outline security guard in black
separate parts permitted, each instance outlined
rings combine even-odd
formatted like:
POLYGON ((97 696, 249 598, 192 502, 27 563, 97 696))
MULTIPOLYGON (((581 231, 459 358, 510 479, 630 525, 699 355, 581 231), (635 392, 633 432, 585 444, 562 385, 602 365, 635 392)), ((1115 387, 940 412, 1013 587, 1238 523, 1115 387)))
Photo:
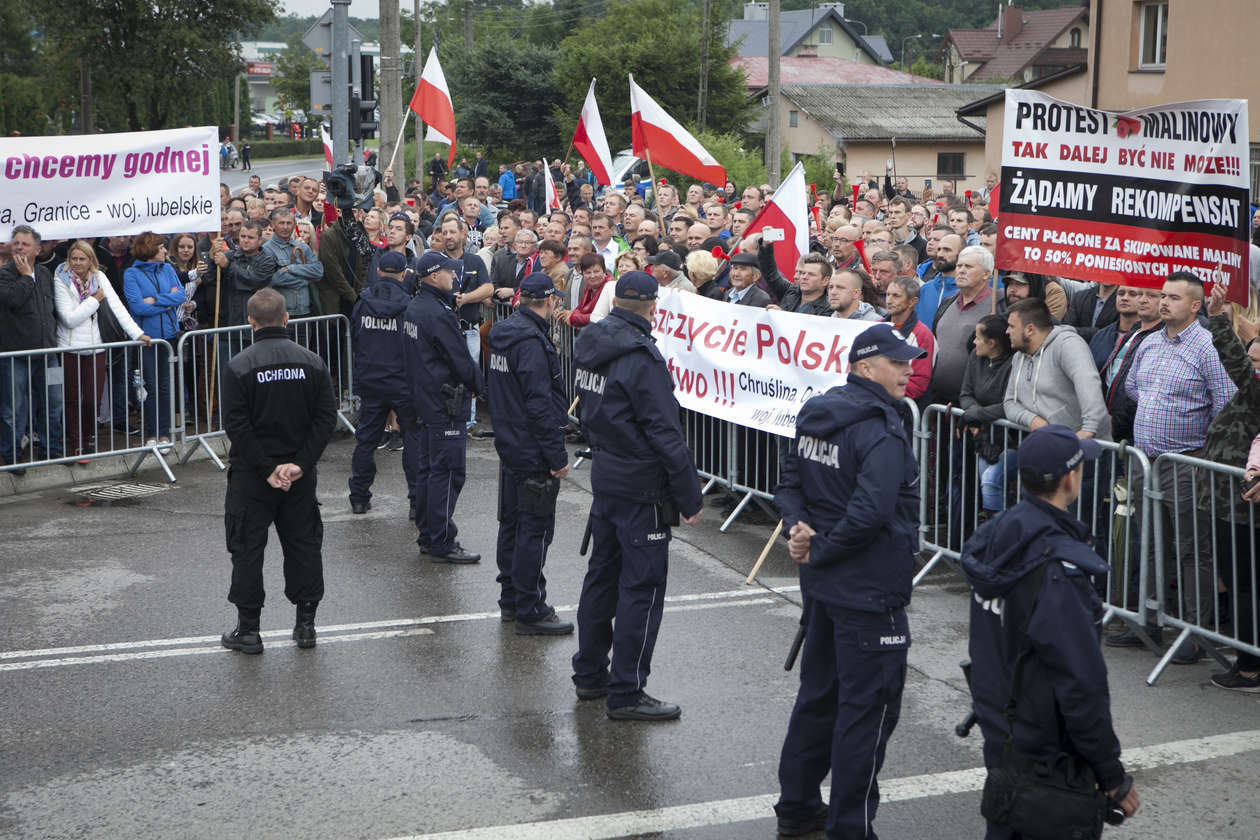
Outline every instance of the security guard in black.
POLYGON ((298 607, 294 636, 301 648, 314 646, 314 614, 324 592, 321 557, 323 528, 316 500, 316 465, 336 426, 336 408, 329 373, 323 359, 288 339, 284 297, 271 287, 256 292, 247 303, 249 322, 254 328, 254 343, 232 359, 223 378, 223 414, 226 433, 231 441, 225 505, 225 533, 233 567, 228 600, 238 608, 238 627, 222 636, 224 646, 247 653, 260 653, 259 619, 265 598, 262 568, 269 527, 274 523, 284 556, 285 596, 298 607))
POLYGON ((614 307, 608 317, 582 330, 575 343, 576 383, 582 406, 583 427, 593 451, 591 482, 594 495, 589 518, 593 545, 578 610, 579 649, 573 658, 573 679, 580 699, 607 697, 607 714, 612 719, 667 720, 680 716, 679 706, 652 698, 644 691, 662 613, 671 529, 680 515, 690 524, 698 520, 702 507, 699 478, 683 434, 669 370, 650 333, 658 284, 644 271, 625 272, 616 284, 614 307))
POLYGON ((501 615, 515 618, 517 635, 560 635, 573 632, 572 622, 560 621, 546 601, 545 556, 554 532, 556 502, 560 480, 568 471, 563 429, 567 418, 567 407, 558 354, 551 340, 549 319, 561 294, 545 273, 529 274, 520 284, 520 307, 506 319, 494 325, 489 334, 489 372, 490 412, 497 435, 494 442, 500 458, 499 525, 497 555, 501 615))

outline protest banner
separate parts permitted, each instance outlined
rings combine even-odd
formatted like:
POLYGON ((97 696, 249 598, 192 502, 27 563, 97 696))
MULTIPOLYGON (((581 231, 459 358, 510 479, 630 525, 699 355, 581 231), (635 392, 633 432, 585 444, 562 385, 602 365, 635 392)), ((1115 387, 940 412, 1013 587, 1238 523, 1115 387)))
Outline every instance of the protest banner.
POLYGON ((872 323, 736 305, 673 289, 661 289, 652 333, 669 369, 674 385, 675 395, 682 407, 735 423, 789 437, 794 436, 796 414, 807 399, 847 381, 849 351, 855 338, 872 323))
POLYGON ((1232 301, 1247 305, 1249 288, 1248 123, 1246 100, 1211 100, 1177 103, 1121 113, 1097 110, 1057 100, 1036 91, 1006 90, 996 262, 999 268, 1116 284, 1157 287, 1174 271, 1189 270, 1211 285, 1218 265, 1232 301))
POLYGON ((31 225, 45 240, 112 235, 134 235, 146 231, 165 233, 220 231, 218 130, 213 126, 159 131, 37 137, 0 138, 0 241, 9 241, 14 226, 31 225))

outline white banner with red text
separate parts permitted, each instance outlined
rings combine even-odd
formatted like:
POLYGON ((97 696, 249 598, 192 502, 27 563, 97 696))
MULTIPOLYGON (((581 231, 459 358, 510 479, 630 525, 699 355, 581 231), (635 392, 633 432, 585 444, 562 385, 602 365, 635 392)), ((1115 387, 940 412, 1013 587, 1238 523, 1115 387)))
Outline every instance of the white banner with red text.
POLYGON ((682 407, 724 420, 787 437, 794 437, 796 414, 807 399, 846 382, 849 351, 856 337, 873 323, 741 306, 671 289, 661 289, 652 333, 669 369, 674 385, 675 395, 682 407))
POLYGON ((1248 202, 1248 117, 1246 100, 1207 100, 1163 105, 1119 114, 1067 103, 1035 91, 1008 89, 1006 93, 996 263, 999 268, 1116 284, 1157 287, 1174 271, 1190 271, 1209 284, 1217 279, 1228 284, 1230 300, 1248 304, 1250 212, 1248 202))
POLYGON ((148 231, 163 233, 219 231, 220 227, 218 130, 214 126, 155 131, 88 135, 0 138, 0 241, 9 241, 14 226, 29 225, 44 239, 65 239, 111 235, 133 235, 148 231))

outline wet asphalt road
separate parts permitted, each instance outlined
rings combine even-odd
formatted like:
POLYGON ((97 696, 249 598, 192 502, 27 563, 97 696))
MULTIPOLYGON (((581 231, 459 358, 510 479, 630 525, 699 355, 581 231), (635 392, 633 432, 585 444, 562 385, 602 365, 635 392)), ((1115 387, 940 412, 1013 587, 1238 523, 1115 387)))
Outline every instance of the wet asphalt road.
MULTIPOLYGON (((478 567, 440 567, 418 558, 396 453, 382 452, 372 512, 352 517, 345 492, 351 441, 339 434, 321 464, 327 596, 319 611, 319 646, 300 652, 289 639, 293 610, 283 597, 278 546, 268 548, 265 654, 253 658, 219 649, 216 636, 235 620, 225 599, 229 569, 222 533, 223 475, 203 461, 180 468, 178 485, 129 503, 88 506, 70 487, 0 499, 0 836, 20 838, 393 838, 441 835, 450 838, 770 838, 778 754, 796 683, 781 667, 800 612, 794 569, 784 550, 776 546, 756 587, 742 583, 770 529, 741 523, 723 535, 713 507, 699 526, 675 531, 667 606, 648 690, 683 706, 682 721, 658 725, 608 722, 600 702, 576 702, 568 675, 575 638, 520 638, 498 620, 493 560, 496 459, 490 441, 470 442, 469 480, 456 512, 463 544, 487 555, 478 567)), ((1109 837, 1255 838, 1259 834, 1260 696, 1222 693, 1206 684, 1212 664, 1170 669, 1153 689, 1142 682, 1155 660, 1144 652, 1108 652, 1115 712, 1125 750, 1178 742, 1159 751, 1135 751, 1151 768, 1137 774, 1144 813, 1109 837)), ((917 590, 911 612, 913 643, 904 707, 881 778, 887 796, 876 824, 883 838, 979 838, 979 738, 960 740, 951 731, 967 710, 958 664, 966 648, 966 591, 947 570, 917 590)), ((549 564, 550 599, 571 619, 585 566, 577 551, 590 498, 585 468, 564 483, 549 564)), ((135 481, 165 484, 157 473, 142 473, 135 481)))

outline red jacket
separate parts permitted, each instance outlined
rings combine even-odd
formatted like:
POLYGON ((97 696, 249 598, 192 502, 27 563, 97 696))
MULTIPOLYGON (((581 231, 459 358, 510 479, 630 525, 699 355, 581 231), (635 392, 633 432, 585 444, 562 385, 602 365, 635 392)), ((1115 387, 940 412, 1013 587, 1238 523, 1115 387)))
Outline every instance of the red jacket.
POLYGON ((937 352, 935 339, 930 329, 916 318, 915 312, 912 308, 904 322, 893 325, 912 346, 918 347, 926 351, 926 355, 911 362, 912 374, 906 389, 906 396, 912 400, 917 400, 927 392, 930 386, 933 368, 937 352))

